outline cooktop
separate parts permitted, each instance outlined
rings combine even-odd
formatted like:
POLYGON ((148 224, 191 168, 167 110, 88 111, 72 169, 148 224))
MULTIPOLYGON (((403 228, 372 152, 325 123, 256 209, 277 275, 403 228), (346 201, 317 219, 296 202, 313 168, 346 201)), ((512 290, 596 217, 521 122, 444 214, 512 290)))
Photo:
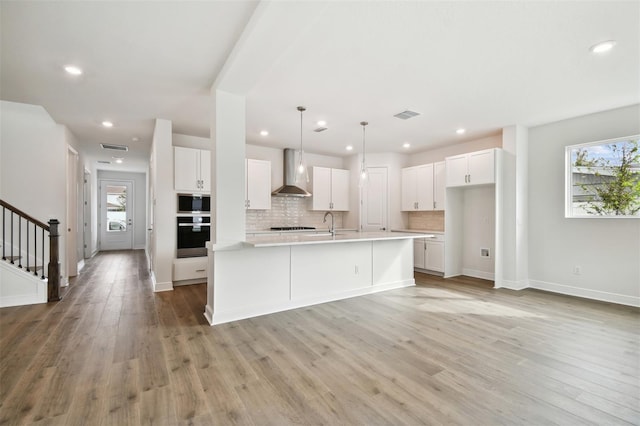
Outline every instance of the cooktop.
POLYGON ((270 229, 273 231, 282 231, 301 230, 313 230, 317 229, 315 227, 297 226, 291 226, 287 227, 271 227, 270 229))

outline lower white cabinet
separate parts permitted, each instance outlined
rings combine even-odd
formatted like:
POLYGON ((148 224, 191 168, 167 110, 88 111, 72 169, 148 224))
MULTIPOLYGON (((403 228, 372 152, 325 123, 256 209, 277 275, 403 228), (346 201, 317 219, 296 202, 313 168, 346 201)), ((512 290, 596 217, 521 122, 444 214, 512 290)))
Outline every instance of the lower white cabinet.
POLYGON ((207 265, 208 257, 194 257, 192 258, 184 258, 174 259, 173 266, 173 281, 198 280, 203 280, 205 283, 207 279, 207 265))
POLYGON ((437 234, 432 237, 417 239, 414 240, 414 268, 415 268, 444 273, 444 235, 440 234, 437 234))

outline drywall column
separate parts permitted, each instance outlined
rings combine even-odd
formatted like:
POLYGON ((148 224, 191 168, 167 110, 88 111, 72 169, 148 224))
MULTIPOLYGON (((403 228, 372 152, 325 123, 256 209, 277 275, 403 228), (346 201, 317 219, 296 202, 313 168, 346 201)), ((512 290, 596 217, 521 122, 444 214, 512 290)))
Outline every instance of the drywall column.
POLYGON ((513 289, 522 289, 528 287, 528 159, 528 129, 522 126, 517 125, 503 128, 503 174, 501 183, 502 209, 502 223, 500 235, 496 236, 502 241, 502 255, 499 267, 502 275, 500 286, 513 289))
POLYGON ((153 279, 154 291, 162 291, 173 290, 172 273, 172 268, 175 249, 175 214, 165 214, 176 211, 175 193, 173 189, 173 173, 166 171, 173 169, 172 128, 171 121, 156 118, 152 144, 153 180, 154 194, 151 193, 154 213, 153 224, 152 250, 153 266, 153 279))
MULTIPOLYGON (((212 220, 214 224, 211 229, 211 243, 218 249, 223 246, 233 246, 245 240, 245 173, 245 97, 213 88, 212 90, 213 108, 211 127, 212 148, 211 153, 211 183, 212 193, 211 202, 212 220)), ((214 298, 216 281, 222 278, 216 272, 216 263, 226 261, 220 258, 219 252, 209 250, 208 256, 207 303, 205 310, 205 316, 212 325, 213 323, 214 298)))
POLYGON ((245 100, 244 96, 234 94, 214 89, 214 106, 212 128, 212 139, 211 162, 212 166, 211 183, 213 191, 212 210, 214 214, 215 225, 212 229, 211 242, 218 244, 234 243, 245 240, 245 209, 244 205, 245 197, 245 100))

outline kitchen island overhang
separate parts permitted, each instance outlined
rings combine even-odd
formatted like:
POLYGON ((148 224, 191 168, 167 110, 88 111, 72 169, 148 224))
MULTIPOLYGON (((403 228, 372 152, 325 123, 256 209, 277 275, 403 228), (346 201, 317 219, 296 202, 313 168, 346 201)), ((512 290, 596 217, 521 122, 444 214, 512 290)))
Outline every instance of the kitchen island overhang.
POLYGON ((301 307, 415 285, 413 273, 413 238, 424 238, 425 234, 386 232, 338 232, 335 236, 328 234, 295 234, 255 237, 246 241, 226 244, 221 243, 208 246, 208 283, 205 316, 211 325, 220 324, 301 307))

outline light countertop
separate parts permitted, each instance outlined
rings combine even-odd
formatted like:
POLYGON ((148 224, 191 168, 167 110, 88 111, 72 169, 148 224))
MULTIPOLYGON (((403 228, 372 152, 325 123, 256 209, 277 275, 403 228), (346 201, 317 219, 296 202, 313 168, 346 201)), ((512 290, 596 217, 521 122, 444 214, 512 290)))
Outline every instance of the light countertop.
POLYGON ((263 247, 318 244, 356 242, 403 239, 423 238, 429 234, 421 233, 402 232, 384 231, 368 232, 346 231, 338 231, 334 237, 327 232, 315 232, 312 230, 308 233, 296 233, 273 235, 264 235, 248 237, 244 244, 251 247, 263 247))
POLYGON ((393 229, 390 231, 395 232, 415 233, 428 234, 433 234, 440 235, 444 234, 444 231, 423 230, 409 229, 393 229))

